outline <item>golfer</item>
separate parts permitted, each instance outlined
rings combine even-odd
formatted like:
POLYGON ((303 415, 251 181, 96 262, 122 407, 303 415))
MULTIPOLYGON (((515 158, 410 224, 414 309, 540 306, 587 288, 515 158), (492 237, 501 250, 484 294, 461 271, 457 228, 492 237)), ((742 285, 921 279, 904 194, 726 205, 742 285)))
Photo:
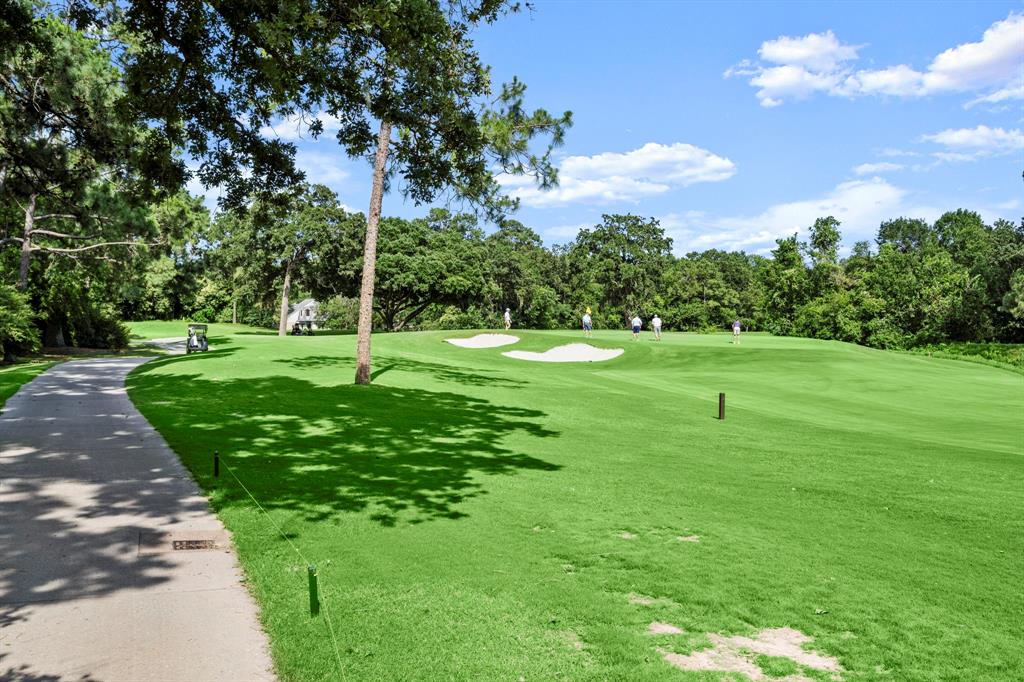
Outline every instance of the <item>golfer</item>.
POLYGON ((631 323, 632 325, 632 331, 633 339, 635 340, 639 339, 641 328, 642 330, 642 321, 639 315, 635 315, 632 319, 631 323))
POLYGON ((733 343, 739 344, 741 328, 741 322, 737 319, 732 323, 733 343))
POLYGON ((662 320, 656 313, 651 321, 653 333, 656 341, 661 341, 661 336, 662 320))
POLYGON ((506 331, 510 329, 512 324, 510 312, 510 308, 506 308, 503 317, 504 323, 504 327, 506 331))
POLYGON ((591 310, 588 306, 582 318, 582 325, 585 337, 589 338, 592 337, 592 325, 591 310))

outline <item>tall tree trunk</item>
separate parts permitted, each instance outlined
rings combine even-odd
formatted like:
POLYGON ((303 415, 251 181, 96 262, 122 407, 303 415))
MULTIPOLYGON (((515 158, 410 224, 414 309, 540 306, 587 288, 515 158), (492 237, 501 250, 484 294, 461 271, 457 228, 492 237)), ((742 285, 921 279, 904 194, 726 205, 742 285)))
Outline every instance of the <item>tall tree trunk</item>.
POLYGON ((237 299, 232 301, 232 323, 237 325, 237 299))
POLYGON ((285 336, 287 332, 287 322, 289 302, 290 284, 291 272, 294 258, 289 260, 286 267, 284 281, 282 289, 281 304, 279 323, 279 328, 278 332, 279 336, 285 336))
POLYGON ((357 366, 355 380, 357 384, 369 385, 371 381, 371 333, 372 329, 376 255, 379 223, 381 212, 385 170, 390 138, 391 125, 386 121, 381 121, 375 160, 370 203, 365 240, 357 333, 357 366))
POLYGON ((29 269, 32 246, 31 239, 33 232, 37 194, 34 193, 30 195, 28 205, 25 209, 25 214, 23 238, 21 247, 19 275, 17 289, 24 292, 27 288, 29 269))

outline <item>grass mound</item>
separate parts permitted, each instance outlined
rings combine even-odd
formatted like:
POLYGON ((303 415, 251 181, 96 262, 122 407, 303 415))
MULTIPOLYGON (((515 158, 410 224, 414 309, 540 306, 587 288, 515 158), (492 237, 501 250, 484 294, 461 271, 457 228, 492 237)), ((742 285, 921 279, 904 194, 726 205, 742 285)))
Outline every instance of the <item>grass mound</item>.
MULTIPOLYGON (((590 344, 627 350, 612 363, 545 365, 503 358, 499 349, 468 352, 444 342, 447 331, 375 336, 374 386, 354 387, 353 337, 281 337, 212 331, 211 352, 152 361, 129 376, 130 395, 206 488, 234 536, 271 639, 282 680, 338 679, 338 656, 347 679, 645 679, 702 679, 666 663, 665 651, 682 658, 714 645, 704 633, 753 638, 766 629, 790 628, 812 638, 814 651, 837 659, 850 679, 873 679, 882 670, 893 679, 1008 679, 1024 666, 1021 592, 1024 386, 1019 375, 997 368, 810 340, 749 336, 737 347, 724 335, 666 335, 662 342, 630 342, 628 332, 598 332, 590 344), (316 563, 334 631, 307 613, 305 562, 316 563), (215 448, 266 510, 286 541, 229 476, 212 479, 211 454, 215 448), (685 634, 647 634, 651 622, 671 623, 685 634), (727 420, 717 421, 717 393, 727 393, 727 420)), ((580 339, 580 333, 518 331, 522 351, 540 351, 580 339)), ((803 667, 803 675, 824 680, 833 673, 803 667)))

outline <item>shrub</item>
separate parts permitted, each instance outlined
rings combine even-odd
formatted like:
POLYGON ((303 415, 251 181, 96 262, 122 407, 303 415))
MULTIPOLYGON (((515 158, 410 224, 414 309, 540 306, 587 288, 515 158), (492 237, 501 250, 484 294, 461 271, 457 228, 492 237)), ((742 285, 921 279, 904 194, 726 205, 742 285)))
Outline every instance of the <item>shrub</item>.
POLYGON ((39 333, 32 321, 33 313, 28 303, 26 296, 19 292, 12 286, 0 284, 0 350, 5 361, 12 359, 15 354, 36 351, 39 346, 39 333))

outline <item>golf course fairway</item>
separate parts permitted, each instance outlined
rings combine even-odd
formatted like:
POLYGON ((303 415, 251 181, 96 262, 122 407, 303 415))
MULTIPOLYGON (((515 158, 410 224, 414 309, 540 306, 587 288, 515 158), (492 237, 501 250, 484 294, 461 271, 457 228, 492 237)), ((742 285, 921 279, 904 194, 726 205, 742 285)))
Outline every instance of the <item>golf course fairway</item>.
POLYGON ((513 330, 520 342, 499 348, 466 350, 443 341, 478 331, 375 334, 372 387, 353 386, 355 336, 284 337, 210 325, 211 352, 155 359, 129 376, 129 396, 186 463, 231 531, 270 639, 281 680, 720 680, 726 671, 685 669, 677 663, 732 637, 786 627, 812 638, 802 648, 839 661, 839 671, 807 665, 784 655, 742 650, 738 656, 772 680, 1016 680, 1024 677, 1024 376, 994 367, 813 340, 750 335, 734 346, 727 335, 666 334, 663 342, 603 330, 586 342, 626 352, 604 363, 534 363, 501 356, 504 350, 535 351, 584 340, 579 332, 513 330), (320 615, 310 616, 307 563, 319 571, 320 615), (213 478, 212 453, 222 453, 222 475, 213 478), (726 393, 726 420, 718 420, 718 393, 726 393))

